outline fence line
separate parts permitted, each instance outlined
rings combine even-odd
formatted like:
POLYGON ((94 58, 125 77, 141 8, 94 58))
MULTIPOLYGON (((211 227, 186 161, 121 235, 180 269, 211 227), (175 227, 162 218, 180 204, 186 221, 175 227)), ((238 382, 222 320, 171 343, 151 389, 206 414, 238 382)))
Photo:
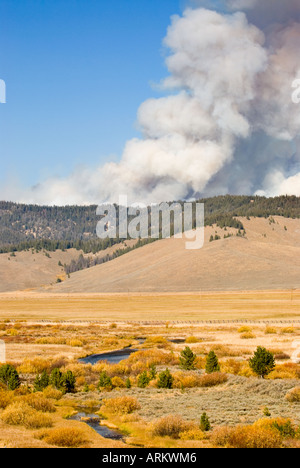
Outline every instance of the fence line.
MULTIPOLYGON (((51 320, 42 319, 38 320, 24 320, 24 323, 30 323, 69 324, 75 323, 82 324, 86 323, 91 324, 106 324, 117 323, 122 324, 126 323, 129 324, 152 325, 180 324, 189 324, 193 325, 198 324, 239 324, 243 323, 254 324, 293 324, 300 323, 300 319, 296 319, 294 320, 290 319, 272 320, 249 320, 245 319, 225 320, 200 320, 184 321, 166 320, 162 321, 150 320, 145 321, 141 320, 51 320)), ((10 319, 10 322, 14 323, 23 321, 19 319, 10 319)))

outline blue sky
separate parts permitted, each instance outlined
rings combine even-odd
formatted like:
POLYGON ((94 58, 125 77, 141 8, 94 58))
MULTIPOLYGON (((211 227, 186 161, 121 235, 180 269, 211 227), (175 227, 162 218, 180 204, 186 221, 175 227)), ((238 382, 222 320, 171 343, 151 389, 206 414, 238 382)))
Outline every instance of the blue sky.
POLYGON ((137 108, 147 98, 160 95, 151 86, 151 82, 157 83, 168 74, 164 62, 163 40, 172 15, 182 13, 186 2, 178 0, 0 0, 0 78, 5 80, 7 88, 7 104, 0 104, 0 153, 1 163, 0 184, 15 176, 25 187, 34 184, 50 175, 66 176, 80 163, 98 166, 103 161, 120 158, 125 141, 139 134, 135 126, 137 108))

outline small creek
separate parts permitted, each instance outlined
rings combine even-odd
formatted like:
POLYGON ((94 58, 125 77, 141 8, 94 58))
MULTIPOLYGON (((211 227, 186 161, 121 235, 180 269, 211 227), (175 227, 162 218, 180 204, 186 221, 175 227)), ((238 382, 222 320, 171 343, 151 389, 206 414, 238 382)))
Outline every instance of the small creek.
MULTIPOLYGON (((120 440, 124 441, 124 435, 120 432, 116 430, 108 428, 107 426, 100 424, 101 420, 98 414, 90 412, 93 410, 89 409, 80 407, 81 408, 75 408, 78 412, 74 415, 69 418, 71 419, 81 421, 87 424, 103 437, 114 440, 120 440)), ((94 354, 78 360, 85 364, 89 364, 89 363, 93 365, 100 361, 107 361, 108 363, 115 364, 127 359, 130 355, 138 350, 131 347, 128 347, 123 349, 99 354, 94 354)), ((171 339, 170 342, 177 343, 182 343, 186 340, 182 339, 171 339)), ((145 342, 145 338, 140 338, 138 343, 142 344, 145 342)))
POLYGON ((75 408, 78 412, 74 415, 69 418, 69 419, 83 422, 87 424, 99 434, 103 437, 114 440, 124 440, 124 435, 117 430, 108 428, 107 426, 100 424, 101 420, 98 414, 90 412, 94 410, 85 408, 79 407, 81 408, 75 408))
MULTIPOLYGON (((107 361, 107 362, 112 364, 116 364, 123 360, 127 359, 130 355, 139 350, 133 348, 131 346, 124 348, 121 350, 117 350, 109 352, 99 354, 95 354, 79 359, 79 362, 86 364, 91 364, 93 365, 100 361, 107 361)), ((145 338, 138 338, 139 344, 143 344, 145 342, 145 338)))
POLYGON ((100 361, 106 361, 112 364, 114 364, 118 363, 123 360, 127 359, 130 355, 131 354, 137 351, 137 349, 134 349, 130 347, 119 350, 100 354, 94 354, 81 359, 79 359, 79 362, 86 364, 91 364, 93 365, 100 361))
MULTIPOLYGON (((79 362, 86 364, 91 364, 93 365, 100 361, 106 361, 112 364, 116 364, 123 360, 127 359, 131 354, 139 350, 131 347, 127 347, 123 349, 99 354, 95 354, 79 359, 79 362)), ((186 339, 176 338, 167 341, 178 344, 180 343, 184 343, 186 339)), ((139 344, 143 344, 145 342, 145 338, 139 338, 139 344)))

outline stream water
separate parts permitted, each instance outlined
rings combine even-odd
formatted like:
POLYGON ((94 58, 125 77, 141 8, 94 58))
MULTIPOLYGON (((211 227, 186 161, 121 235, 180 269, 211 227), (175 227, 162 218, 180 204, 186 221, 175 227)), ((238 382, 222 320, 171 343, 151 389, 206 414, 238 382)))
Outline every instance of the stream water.
MULTIPOLYGON (((121 350, 117 350, 109 352, 98 354, 94 354, 78 360, 81 362, 85 364, 91 364, 93 365, 100 361, 106 361, 111 364, 116 364, 123 360, 127 359, 130 355, 139 350, 133 348, 130 346, 121 350)), ((145 338, 139 338, 139 344, 143 344, 145 342, 145 338)))
POLYGON ((104 425, 100 425, 101 420, 98 414, 90 412, 93 410, 82 408, 77 408, 78 412, 74 415, 70 417, 70 419, 79 421, 83 422, 87 424, 99 434, 103 437, 114 440, 123 440, 123 434, 117 430, 111 429, 104 425))
MULTIPOLYGON (((78 412, 73 416, 70 419, 82 421, 87 424, 103 437, 115 440, 123 440, 124 435, 116 430, 113 430, 107 427, 100 424, 100 417, 96 414, 91 412, 91 409, 77 408, 78 412)), ((123 349, 99 354, 94 354, 78 360, 81 362, 87 364, 89 363, 93 365, 100 361, 106 361, 115 364, 129 357, 130 355, 139 350, 128 347, 123 349)), ((184 342, 184 339, 174 339, 168 341, 178 343, 184 342)), ((139 339, 140 344, 144 343, 145 339, 143 338, 139 339)))
POLYGON ((93 365, 100 361, 106 361, 112 364, 114 364, 118 363, 123 360, 127 359, 130 355, 131 354, 137 351, 137 349, 134 349, 130 347, 115 351, 100 354, 96 354, 88 356, 79 360, 79 362, 81 362, 85 364, 89 364, 89 363, 93 365))
MULTIPOLYGON (((134 349, 130 347, 127 347, 123 349, 99 354, 94 354, 78 360, 85 364, 91 364, 93 365, 100 361, 106 361, 112 364, 116 364, 123 360, 127 359, 130 355, 139 349, 134 349)), ((171 339, 169 341, 177 344, 186 342, 184 338, 177 338, 171 339)), ((140 338, 138 343, 142 344, 145 342, 145 338, 140 338)))

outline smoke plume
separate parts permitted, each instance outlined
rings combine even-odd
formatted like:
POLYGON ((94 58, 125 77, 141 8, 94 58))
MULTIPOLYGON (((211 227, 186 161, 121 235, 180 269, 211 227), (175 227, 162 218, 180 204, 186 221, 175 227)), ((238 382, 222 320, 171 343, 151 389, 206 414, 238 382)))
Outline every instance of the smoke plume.
POLYGON ((300 195, 300 106, 292 101, 292 82, 300 76, 299 46, 300 42, 300 2, 296 0, 228 0, 226 13, 221 13, 212 8, 201 7, 207 2, 197 2, 198 6, 187 8, 182 15, 172 17, 164 42, 168 52, 166 63, 169 75, 161 82, 164 97, 146 100, 138 109, 137 118, 142 137, 127 142, 120 162, 106 164, 95 170, 80 169, 65 179, 49 179, 26 191, 13 195, 21 201, 43 204, 100 203, 107 201, 118 201, 119 194, 127 194, 130 201, 158 202, 229 193, 273 195, 286 194, 300 195))

